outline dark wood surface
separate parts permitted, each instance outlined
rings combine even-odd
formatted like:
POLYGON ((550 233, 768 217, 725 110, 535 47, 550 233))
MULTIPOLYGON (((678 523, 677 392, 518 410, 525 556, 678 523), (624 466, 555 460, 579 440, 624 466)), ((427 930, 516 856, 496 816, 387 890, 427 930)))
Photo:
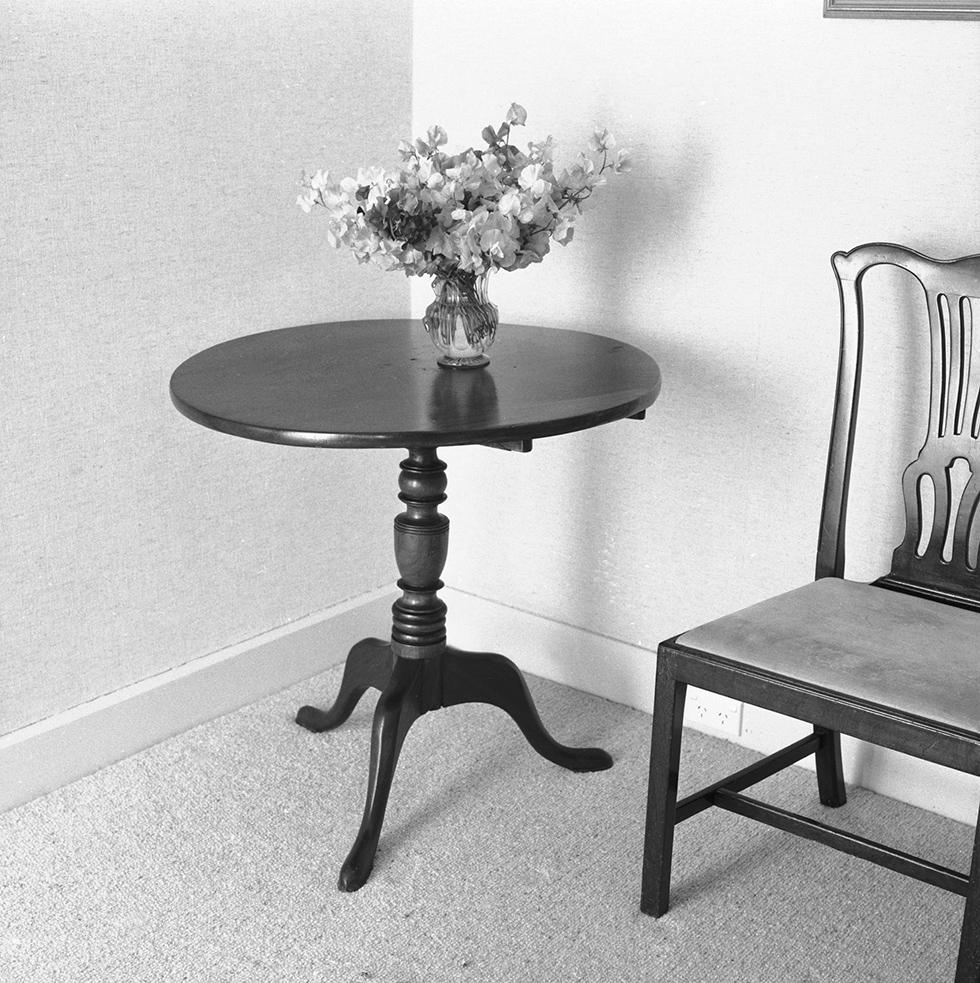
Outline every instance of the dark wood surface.
POLYGON ((436 366, 437 352, 417 320, 366 320, 299 326, 245 336, 213 346, 189 358, 176 369, 171 380, 171 396, 177 408, 196 423, 230 434, 275 443, 330 447, 430 447, 523 440, 577 431, 638 414, 655 401, 660 389, 660 369, 648 354, 623 342, 587 332, 509 324, 501 325, 486 369, 450 370, 436 366))
MULTIPOLYGON (((814 583, 774 597, 663 642, 658 652, 641 909, 657 917, 668 912, 675 825, 714 805, 966 897, 954 983, 980 983, 980 829, 978 827, 969 875, 741 794, 741 790, 810 753, 815 754, 819 802, 834 809, 847 803, 840 749, 840 733, 973 775, 980 775, 980 580, 973 529, 980 515, 980 397, 976 384, 980 355, 974 342, 980 285, 980 255, 943 262, 892 244, 872 243, 832 257, 841 300, 841 351, 814 583), (921 286, 927 319, 915 327, 931 338, 931 397, 922 450, 903 474, 906 534, 893 555, 891 572, 871 585, 845 581, 845 522, 862 371, 866 271, 882 264, 906 270, 921 286), (684 703, 689 685, 810 723, 816 739, 793 744, 752 767, 677 801, 684 703), (954 469, 968 472, 971 480, 954 492, 954 469), (933 508, 925 508, 924 482, 933 485, 933 508)), ((893 345, 914 319, 898 318, 893 345)))
POLYGON ((906 469, 901 480, 906 512, 906 535, 893 554, 892 570, 878 582, 895 589, 980 610, 980 579, 977 572, 977 540, 971 533, 971 525, 980 503, 980 485, 974 477, 954 498, 951 474, 954 465, 975 476, 980 470, 980 403, 976 382, 980 347, 975 341, 978 307, 974 299, 980 289, 980 254, 948 261, 935 260, 901 246, 874 243, 832 256, 839 287, 842 316, 841 355, 817 561, 817 576, 845 576, 845 516, 860 389, 861 358, 864 345, 864 275, 869 269, 884 265, 905 269, 920 285, 929 322, 920 327, 930 337, 931 359, 921 370, 930 376, 930 397, 928 419, 919 455, 906 469), (933 509, 920 508, 921 484, 932 486, 933 509))
POLYGON ((358 891, 372 871, 400 747, 410 727, 426 712, 463 703, 484 702, 505 709, 540 755, 575 772, 601 770, 612 766, 612 758, 600 748, 570 748, 554 740, 543 725, 517 666, 499 653, 469 653, 447 646, 446 606, 438 596, 448 551, 449 520, 438 511, 447 487, 446 466, 437 456, 439 446, 488 443, 527 451, 533 439, 581 430, 643 413, 660 392, 660 372, 654 360, 634 346, 593 333, 502 324, 487 367, 470 370, 443 369, 420 323, 404 319, 305 325, 235 338, 194 355, 177 368, 171 379, 171 396, 178 409, 195 422, 224 433, 274 443, 343 448, 405 447, 409 456, 401 462, 398 497, 406 509, 394 520, 394 543, 401 595, 393 605, 390 641, 368 637, 350 649, 339 694, 328 709, 301 706, 296 723, 318 733, 341 725, 369 688, 381 691, 375 712, 366 800, 361 825, 338 879, 342 891, 358 891))
POLYGON ((602 770, 613 765, 609 754, 598 748, 570 748, 554 740, 543 725, 518 667, 500 653, 471 653, 447 646, 446 606, 437 595, 443 585, 440 578, 448 555, 449 520, 438 511, 447 489, 446 466, 434 448, 413 448, 401 465, 399 498, 406 508, 394 521, 394 543, 401 595, 393 605, 390 641, 370 638, 357 643, 349 652, 339 693, 328 710, 305 704, 297 711, 297 724, 317 733, 342 725, 368 688, 382 692, 375 713, 366 801, 360 829, 341 871, 338 884, 342 891, 357 891, 372 871, 400 747, 410 726, 429 711, 468 702, 486 702, 505 710, 521 729, 531 746, 548 760, 574 771, 602 770))

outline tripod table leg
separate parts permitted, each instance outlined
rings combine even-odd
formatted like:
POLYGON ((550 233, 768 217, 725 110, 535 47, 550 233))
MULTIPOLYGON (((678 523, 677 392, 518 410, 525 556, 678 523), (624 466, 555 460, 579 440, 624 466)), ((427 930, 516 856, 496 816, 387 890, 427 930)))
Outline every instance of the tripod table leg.
POLYGON ((353 892, 363 886, 372 870, 398 756, 409 728, 426 710, 423 701, 423 675, 426 671, 425 660, 398 659, 388 685, 384 690, 376 707, 373 728, 367 793, 362 821, 355 841, 342 867, 338 885, 341 891, 353 892))
POLYGON ((344 674, 335 702, 327 711, 311 706, 301 706, 296 715, 296 723, 313 732, 321 732, 335 728, 347 720, 368 688, 385 689, 392 672, 393 658, 390 643, 369 637, 354 645, 347 658, 344 674))
POLYGON ((536 709, 522 673, 510 659, 496 653, 469 653, 448 646, 443 659, 443 706, 450 706, 463 703, 482 702, 497 706, 512 717, 534 749, 549 761, 578 773, 609 769, 613 762, 609 754, 600 748, 573 748, 558 743, 546 730, 536 709))

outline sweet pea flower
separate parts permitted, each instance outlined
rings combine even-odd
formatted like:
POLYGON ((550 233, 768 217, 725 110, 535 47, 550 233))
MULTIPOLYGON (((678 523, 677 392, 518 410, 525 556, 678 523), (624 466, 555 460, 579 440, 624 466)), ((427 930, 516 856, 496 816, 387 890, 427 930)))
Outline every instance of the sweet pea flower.
POLYGON ((459 252, 455 240, 440 226, 436 226, 431 232, 424 245, 424 252, 451 260, 455 259, 459 252))
POLYGON ((593 136, 590 140, 589 145, 591 150, 598 152, 611 150, 616 147, 617 142, 614 136, 605 127, 601 128, 596 127, 594 131, 593 136))
POLYGON ((523 208, 520 193, 514 189, 509 189, 501 198, 498 204, 498 211, 503 214, 510 215, 518 215, 523 208))
POLYGON ((621 148, 611 157, 617 141, 606 129, 596 128, 580 160, 557 176, 553 166, 554 142, 550 136, 542 143, 529 142, 527 154, 510 144, 511 127, 526 125, 527 112, 520 104, 512 103, 499 127, 487 126, 483 135, 489 146, 479 152, 471 147, 451 156, 442 150, 449 138, 442 126, 430 126, 424 139, 399 142, 400 170, 387 172, 381 167, 359 168, 356 175, 335 183, 324 169, 302 179, 297 203, 306 213, 322 207, 326 215, 326 240, 331 247, 346 246, 360 263, 370 262, 386 270, 400 269, 407 275, 445 273, 453 268, 479 274, 491 269, 519 270, 542 260, 549 250, 552 237, 563 245, 572 240, 575 219, 608 174, 629 171, 629 153, 621 148))
POLYGON ((448 141, 448 135, 443 127, 436 125, 429 128, 427 135, 429 145, 434 148, 445 145, 448 141))
POLYGON ((549 135, 543 143, 529 142, 529 159, 533 162, 548 162, 552 161, 554 155, 555 145, 553 138, 549 135))
POLYGON ((326 189, 330 186, 329 172, 325 170, 319 169, 307 182, 309 188, 315 192, 320 192, 326 189))
POLYGON ((357 183, 362 186, 383 184, 385 180, 385 170, 381 167, 375 166, 368 168, 359 168, 357 174, 357 183))
POLYGON ((541 262, 550 250, 550 236, 547 230, 543 229, 531 235, 523 245, 521 251, 523 256, 527 258, 531 262, 541 262))
POLYGON ((523 125, 526 123, 527 113, 523 106, 513 102, 506 115, 505 121, 510 124, 517 125, 523 125))
POLYGON ((503 166, 494 155, 486 155, 482 161, 482 166, 488 178, 495 181, 503 171, 503 166))
POLYGON ((552 232, 552 236, 559 244, 566 245, 571 242, 574 232, 573 224, 574 220, 572 216, 565 214, 557 221, 552 232))
POLYGON ((504 269, 510 269, 516 260, 518 242, 503 229, 495 228, 486 228, 481 233, 479 241, 480 250, 497 266, 504 269))
POLYGON ((549 193, 552 185, 541 176, 545 166, 537 162, 524 167, 520 173, 519 180, 519 185, 530 192, 534 197, 539 198, 549 193))

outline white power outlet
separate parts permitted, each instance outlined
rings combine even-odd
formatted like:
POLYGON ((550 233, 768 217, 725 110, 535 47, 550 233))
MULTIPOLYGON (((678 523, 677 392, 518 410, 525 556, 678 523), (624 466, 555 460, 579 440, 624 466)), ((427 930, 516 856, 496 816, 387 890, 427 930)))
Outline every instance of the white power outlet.
POLYGON ((728 737, 738 737, 741 733, 743 704, 733 699, 693 687, 689 687, 685 704, 684 724, 707 733, 728 737))

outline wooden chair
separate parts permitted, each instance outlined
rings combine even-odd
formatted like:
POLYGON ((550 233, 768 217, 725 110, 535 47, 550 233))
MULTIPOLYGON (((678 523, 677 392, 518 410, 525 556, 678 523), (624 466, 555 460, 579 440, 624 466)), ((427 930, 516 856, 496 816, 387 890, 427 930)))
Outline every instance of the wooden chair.
POLYGON ((641 909, 657 918, 668 910, 674 826, 713 805, 819 842, 966 897, 955 982, 978 983, 980 975, 980 841, 976 839, 970 873, 964 874, 745 796, 741 790, 814 753, 819 799, 826 806, 842 806, 846 799, 840 752, 840 733, 980 776, 980 579, 977 556, 980 533, 980 255, 942 262, 892 244, 869 244, 832 256, 841 298, 841 351, 814 582, 664 641, 659 648, 653 725, 641 909), (844 579, 845 516, 860 383, 864 325, 864 272, 883 263, 903 268, 915 276, 925 293, 931 342, 931 379, 928 433, 918 457, 903 473, 906 533, 893 555, 891 572, 870 585, 844 579), (677 802, 678 775, 685 693, 688 684, 803 720, 814 727, 812 734, 761 761, 677 802), (969 465, 969 479, 959 494, 951 474, 969 465), (932 483, 934 506, 930 509, 926 484, 932 483), (975 326, 978 352, 973 356, 975 326))

